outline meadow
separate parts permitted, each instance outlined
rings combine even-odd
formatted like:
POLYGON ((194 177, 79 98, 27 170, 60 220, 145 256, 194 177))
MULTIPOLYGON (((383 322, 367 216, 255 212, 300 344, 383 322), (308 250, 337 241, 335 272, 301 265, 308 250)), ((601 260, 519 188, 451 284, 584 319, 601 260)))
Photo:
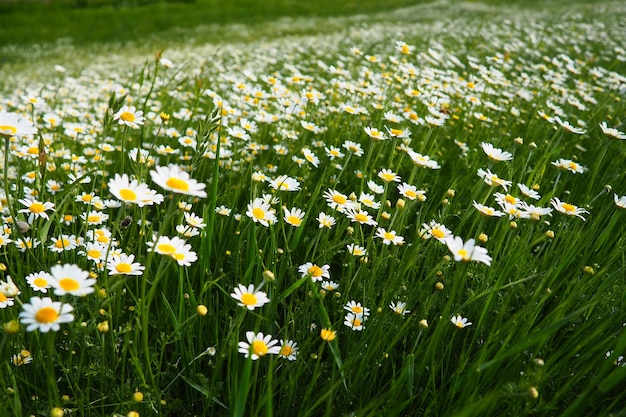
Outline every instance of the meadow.
POLYGON ((621 2, 554 2, 546 6, 443 2, 354 15, 287 17, 262 23, 200 26, 142 43, 13 43, 0 46, 5 62, 0 71, 1 203, 0 278, 0 416, 17 416, 415 416, 626 416, 626 184, 626 6, 621 2))

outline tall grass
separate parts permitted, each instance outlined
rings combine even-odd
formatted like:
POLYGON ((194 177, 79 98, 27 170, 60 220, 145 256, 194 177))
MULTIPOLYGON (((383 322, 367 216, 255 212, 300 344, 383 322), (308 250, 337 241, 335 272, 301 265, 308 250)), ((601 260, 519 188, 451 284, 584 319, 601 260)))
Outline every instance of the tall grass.
POLYGON ((40 132, 23 138, 5 136, 2 267, 5 284, 10 276, 21 294, 6 294, 0 314, 5 329, 0 344, 3 415, 181 415, 536 416, 621 415, 626 404, 623 388, 625 376, 624 289, 624 142, 603 131, 601 123, 624 132, 624 52, 620 45, 625 9, 615 2, 600 9, 565 9, 557 15, 528 10, 522 15, 504 14, 478 27, 474 23, 481 10, 448 11, 435 22, 371 22, 316 36, 277 38, 247 45, 235 43, 165 50, 137 65, 103 61, 83 69, 52 68, 58 61, 40 63, 51 73, 38 81, 17 73, 5 84, 1 108, 32 120, 40 132), (50 288, 42 295, 25 281, 29 273, 49 272, 56 265, 73 264, 96 279, 94 292, 81 298, 50 288), (74 319, 55 332, 28 331, 19 315, 35 295, 72 305, 74 319), (164 196, 153 205, 122 204, 109 184, 116 174, 125 174, 164 196), (247 348, 249 331, 296 343, 295 359, 247 348), (231 295, 240 283, 265 293, 270 302, 248 310, 231 295), (142 275, 115 274, 106 262, 122 251, 144 267, 142 275), (351 220, 351 211, 328 203, 330 190, 345 195, 347 205, 368 214, 376 227, 351 220), (46 217, 31 219, 20 200, 27 196, 55 204, 46 217), (115 114, 131 104, 147 118, 135 128, 121 125, 115 114), (451 244, 453 235, 487 250, 477 262, 451 244), (153 174, 172 163, 190 174, 163 185, 153 174), (178 236, 198 258, 180 248, 172 255, 150 242, 178 236), (265 216, 277 216, 267 227, 253 218, 249 204, 263 197, 265 216), (452 236, 440 242, 423 227, 433 221, 448 227, 452 236), (88 259, 87 245, 100 239, 106 255, 99 261, 88 259), (299 227, 284 218, 284 210, 296 207, 306 212, 299 227), (482 142, 512 154, 500 162, 487 156, 482 142), (402 245, 385 244, 378 226, 405 238, 402 245), (501 217, 482 216, 473 202, 507 212, 501 217), (204 183, 204 194, 190 195, 179 182, 204 183), (27 236, 42 243, 22 252, 15 243, 27 236), (552 210, 549 214, 531 216, 528 204, 552 210), (337 221, 326 228, 317 219, 323 212, 337 221), (419 192, 401 194, 398 184, 414 185, 419 192), (377 128, 387 139, 372 138, 364 128, 377 128), (401 181, 384 180, 383 169, 392 170, 401 181), (186 220, 185 213, 201 216, 203 226, 186 220), (347 245, 360 245, 367 254, 353 255, 347 245), (109 217, 97 225, 84 214, 109 217), (497 192, 517 205, 498 204, 497 192), (315 280, 326 267, 331 278, 315 280), (426 156, 438 166, 420 166, 426 156), (54 246, 54 239, 64 236, 69 242, 54 246), (479 169, 498 175, 482 179, 479 169), (289 179, 300 182, 286 191, 289 179), (190 263, 182 266, 180 252, 190 263))

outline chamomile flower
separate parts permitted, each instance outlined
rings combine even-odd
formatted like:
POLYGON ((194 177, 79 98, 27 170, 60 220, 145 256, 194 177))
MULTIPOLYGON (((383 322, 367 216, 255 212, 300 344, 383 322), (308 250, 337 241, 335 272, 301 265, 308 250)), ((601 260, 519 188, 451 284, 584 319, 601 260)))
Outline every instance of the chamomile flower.
POLYGON ((305 159, 312 165, 317 168, 319 165, 319 159, 310 149, 306 148, 304 148, 303 150, 302 148, 302 153, 305 159))
POLYGON ((35 219, 39 218, 50 219, 46 211, 54 211, 54 203, 48 202, 41 202, 37 200, 32 197, 26 197, 18 200, 25 208, 17 211, 20 213, 24 213, 28 215, 27 219, 28 223, 32 223, 35 219))
POLYGON ((345 310, 356 315, 361 315, 364 319, 368 317, 370 313, 370 309, 363 306, 362 306, 360 302, 357 302, 353 300, 344 305, 344 310, 345 310))
POLYGON ((298 349, 297 343, 292 340, 287 340, 283 339, 280 343, 280 349, 278 353, 279 356, 290 361, 295 361, 297 358, 299 347, 298 349))
POLYGON ((469 326, 473 323, 468 321, 470 320, 459 315, 451 317, 451 321, 456 327, 460 328, 464 328, 469 326))
POLYGON ((138 276, 143 275, 145 268, 141 263, 135 262, 134 263, 135 257, 133 254, 128 255, 123 253, 118 254, 114 253, 107 261, 107 265, 106 265, 110 275, 129 275, 138 276))
POLYGON ((199 216, 194 213, 186 212, 184 212, 184 214, 185 222, 190 226, 197 229, 202 229, 206 227, 206 223, 205 223, 203 218, 199 216))
POLYGON ((498 210, 488 206, 478 203, 475 201, 473 201, 473 206, 483 215, 489 217, 500 217, 504 216, 504 213, 498 210))
POLYGON ((569 216, 575 216, 580 218, 584 221, 586 220, 583 216, 583 214, 590 214, 587 210, 565 202, 560 201, 556 196, 551 201, 552 206, 558 211, 569 216))
POLYGON ((554 121, 558 124, 564 129, 572 133, 579 135, 583 135, 587 132, 584 129, 575 127, 567 121, 562 120, 559 116, 555 116, 554 121))
POLYGON ((61 296, 67 294, 78 296, 85 296, 94 292, 95 279, 91 278, 89 272, 83 270, 75 264, 58 264, 51 267, 50 272, 52 276, 50 283, 54 290, 55 295, 61 296))
POLYGON ((510 153, 494 147, 491 143, 482 142, 480 145, 487 156, 492 160, 496 162, 508 161, 513 159, 513 155, 510 153))
POLYGON ((154 182, 166 191, 170 191, 176 193, 203 198, 208 197, 205 191, 206 184, 198 182, 196 179, 191 178, 189 174, 177 165, 171 165, 167 166, 157 166, 154 171, 150 171, 151 178, 154 182))
POLYGON ((551 162, 552 165, 559 169, 565 170, 569 171, 573 173, 583 173, 588 169, 574 161, 567 159, 560 158, 556 161, 551 162))
POLYGON ((376 237, 383 239, 383 244, 388 245, 392 244, 398 246, 402 245, 404 242, 404 237, 397 235, 394 230, 387 231, 386 229, 379 227, 376 231, 376 237))
POLYGON ((133 106, 128 106, 124 105, 114 116, 114 120, 118 121, 119 125, 125 125, 135 129, 144 124, 145 118, 143 115, 143 111, 138 110, 133 106))
POLYGON ((354 207, 354 203, 345 195, 335 190, 329 189, 323 193, 323 196, 326 200, 329 207, 336 210, 340 212, 344 212, 346 210, 354 207))
POLYGON ((325 227, 330 229, 331 228, 336 224, 336 219, 332 216, 328 215, 324 212, 320 212, 318 215, 317 220, 319 224, 319 228, 323 228, 325 227))
POLYGON ((300 183, 294 178, 290 177, 286 175, 281 175, 269 181, 270 187, 276 190, 285 191, 300 191, 300 183))
POLYGON ((345 317, 344 316, 344 320, 343 324, 355 331, 360 331, 364 329, 364 318, 362 315, 358 314, 351 313, 347 313, 345 317))
POLYGON ((477 175, 482 178, 485 183, 491 186, 501 186, 506 192, 512 183, 513 182, 499 178, 496 174, 492 173, 489 169, 485 171, 485 170, 478 168, 477 175))
POLYGON ((321 281, 325 278, 330 278, 330 266, 328 265, 319 266, 310 262, 304 264, 299 266, 298 269, 301 275, 301 279, 309 275, 314 282, 321 281))
POLYGON ((33 123, 23 118, 16 113, 10 113, 0 109, 0 136, 11 137, 21 137, 36 134, 38 130, 33 125, 33 123))
POLYGON ((109 215, 100 211, 92 210, 88 212, 83 212, 80 217, 84 221, 90 226, 94 226, 99 225, 105 222, 109 219, 109 215))
POLYGON ((108 188, 115 198, 124 203, 131 204, 135 204, 140 207, 147 205, 159 204, 163 202, 164 198, 163 196, 155 191, 150 189, 147 184, 141 183, 135 179, 131 181, 127 174, 120 175, 116 173, 114 177, 108 181, 108 188))
POLYGON ((488 251, 484 248, 476 245, 474 239, 470 239, 464 243, 461 237, 454 237, 446 238, 445 242, 448 248, 454 257, 455 261, 459 262, 461 261, 466 262, 471 261, 482 262, 490 267, 492 258, 488 255, 488 251))
POLYGON ((327 291, 333 291, 339 288, 339 284, 333 281, 323 281, 321 284, 321 288, 327 291))
POLYGON ((191 245, 187 244, 185 240, 175 236, 171 238, 164 236, 159 236, 157 239, 146 243, 147 246, 151 248, 155 252, 165 256, 169 256, 176 260, 179 265, 184 266, 188 266, 197 260, 197 254, 191 250, 191 245))
POLYGON ((406 309, 406 303, 401 301, 395 302, 392 301, 389 306, 390 309, 395 313, 399 315, 405 315, 410 313, 410 311, 406 309))
POLYGON ((419 233, 420 237, 423 239, 428 239, 433 238, 445 244, 445 240, 453 236, 452 231, 448 229, 445 225, 439 223, 433 220, 427 224, 425 223, 422 224, 422 228, 419 233))
POLYGON ((617 129, 608 127, 606 122, 603 122, 599 124, 599 125, 603 133, 607 136, 616 139, 622 140, 626 140, 626 133, 622 132, 617 129))
POLYGON ((375 194, 383 194, 385 189, 385 187, 379 184, 372 180, 368 180, 367 185, 368 189, 375 194))
POLYGON ((67 251, 75 249, 79 243, 75 235, 63 235, 58 238, 54 237, 51 238, 52 244, 47 247, 53 252, 60 253, 64 251, 67 251))
POLYGON ((295 227, 299 227, 301 225, 305 215, 305 212, 300 209, 295 207, 291 209, 284 208, 284 221, 288 224, 295 227))
POLYGON ((433 160, 427 155, 423 155, 416 152, 410 149, 409 148, 406 152, 409 157, 410 157, 414 164, 418 166, 435 170, 442 168, 437 161, 433 160))
POLYGON ((386 135, 381 131, 376 128, 375 128, 368 126, 364 128, 365 133, 372 139, 380 141, 388 139, 386 135))
POLYGON ((238 352, 244 354, 245 359, 250 358, 256 360, 269 354, 279 354, 281 350, 281 346, 278 345, 278 340, 272 339, 271 335, 264 335, 262 332, 256 333, 249 331, 245 333, 247 342, 243 341, 238 343, 238 352))
POLYGON ((261 291, 256 291, 255 287, 252 283, 246 287, 245 285, 239 284, 230 295, 233 298, 238 301, 238 305, 246 308, 251 311, 256 308, 261 307, 265 304, 269 303, 270 301, 265 292, 261 291))
POLYGON ((540 220, 541 217, 547 215, 551 216, 553 209, 551 208, 537 207, 533 205, 525 203, 526 202, 521 202, 520 207, 523 211, 527 213, 529 218, 536 221, 540 220))
POLYGON ((380 208, 381 204, 380 202, 376 201, 374 196, 370 194, 362 192, 359 197, 358 201, 365 206, 372 209, 376 210, 380 208))
POLYGON ((254 223, 259 223, 264 226, 267 227, 276 222, 276 215, 274 209, 271 208, 270 203, 262 198, 255 198, 252 202, 248 203, 246 215, 252 219, 254 223))
POLYGON ((399 182, 401 181, 401 177, 391 170, 387 169, 383 169, 378 173, 378 177, 387 183, 390 182, 399 182))
POLYGON ((354 244, 348 244, 346 247, 349 253, 354 256, 357 257, 362 257, 367 255, 367 251, 364 247, 354 244))
POLYGON ((346 140, 342 145, 342 147, 348 151, 349 153, 358 157, 362 156, 364 153, 364 151, 362 147, 359 143, 353 142, 355 141, 346 140))
POLYGON ((72 322, 75 317, 70 313, 74 310, 71 305, 53 301, 48 297, 41 298, 39 297, 32 297, 29 302, 22 306, 23 311, 19 315, 20 321, 27 326, 26 331, 31 331, 38 330, 43 333, 50 331, 58 331, 60 328, 60 324, 72 322))
POLYGON ((48 290, 51 286, 50 282, 53 280, 53 276, 45 271, 41 271, 29 274, 25 278, 26 281, 34 291, 38 291, 46 294, 48 290))
POLYGON ((417 200, 422 202, 426 200, 425 190, 419 190, 414 186, 404 182, 397 186, 398 191, 402 196, 411 200, 417 200))
POLYGON ((342 158, 345 156, 338 147, 330 146, 324 148, 327 156, 331 161, 337 158, 342 158))
POLYGON ((356 223, 363 224, 373 226, 377 226, 377 221, 367 212, 360 209, 355 208, 351 208, 346 210, 344 214, 353 222, 358 222, 356 223))
POLYGON ((540 200, 541 196, 537 191, 523 184, 519 183, 517 185, 523 195, 527 197, 536 200, 540 200))
POLYGON ((2 309, 13 306, 14 304, 14 299, 13 297, 9 297, 2 292, 0 292, 0 309, 2 309))

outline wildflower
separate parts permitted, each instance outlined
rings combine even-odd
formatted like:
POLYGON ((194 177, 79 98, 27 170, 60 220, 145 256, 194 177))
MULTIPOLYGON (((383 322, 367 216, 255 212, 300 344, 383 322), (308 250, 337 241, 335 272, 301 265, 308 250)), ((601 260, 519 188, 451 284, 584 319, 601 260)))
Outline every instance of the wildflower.
POLYGON ((262 198, 255 198, 252 202, 248 204, 248 208, 246 214, 249 217, 256 223, 257 222, 261 223, 263 226, 268 227, 276 221, 275 211, 271 208, 270 203, 262 198))
POLYGON ((215 212, 220 215, 222 216, 226 216, 226 217, 230 215, 232 211, 232 209, 225 207, 227 206, 221 205, 220 206, 215 208, 215 212))
POLYGON ((191 251, 191 245, 187 244, 185 240, 175 236, 171 238, 164 236, 159 236, 156 240, 157 241, 147 242, 147 246, 153 248, 153 251, 162 255, 169 256, 176 260, 179 265, 184 266, 188 266, 197 260, 197 256, 195 252, 191 251))
POLYGON ((325 341, 328 342, 335 340, 337 331, 327 328, 323 328, 320 333, 320 337, 325 341))
POLYGON ((494 147, 492 144, 483 142, 480 145, 487 156, 491 159, 496 162, 512 160, 514 156, 510 153, 494 147))
POLYGON ((52 276, 50 283, 54 289, 55 295, 63 295, 68 294, 76 296, 85 296, 95 291, 93 286, 96 282, 94 278, 89 278, 90 274, 74 264, 64 264, 62 265, 55 265, 50 269, 50 273, 52 276))
POLYGON ((394 172, 388 169, 381 169, 383 170, 379 171, 378 176, 380 178, 385 182, 400 182, 401 178, 394 172))
POLYGON ((203 198, 208 197, 204 190, 207 184, 201 183, 190 177, 188 173, 182 170, 182 168, 176 165, 171 165, 167 166, 158 166, 155 171, 150 171, 151 178, 159 186, 168 191, 203 198))
POLYGON ((301 275, 301 279, 309 275, 314 282, 321 281, 325 278, 330 278, 330 271, 329 273, 330 266, 328 265, 319 266, 310 262, 308 262, 299 266, 298 269, 301 275))
POLYGON ((614 201, 616 206, 621 209, 626 209, 626 196, 624 196, 618 197, 617 194, 614 194, 614 201))
POLYGON ((323 196, 326 200, 330 208, 334 209, 340 212, 344 212, 345 210, 353 207, 354 203, 348 199, 346 195, 334 190, 329 189, 323 193, 323 196))
POLYGON ((14 241, 15 246, 22 252, 24 252, 28 249, 32 249, 38 247, 41 243, 40 239, 34 238, 34 239, 28 236, 23 237, 25 238, 21 238, 16 241, 14 241))
POLYGON ((561 158, 556 161, 550 163, 560 169, 567 170, 573 173, 584 173, 587 168, 571 160, 561 158))
POLYGON ((342 147, 352 154, 358 157, 362 156, 364 153, 364 151, 359 143, 354 142, 349 140, 346 140, 342 145, 342 147))
POLYGON ((238 301, 238 305, 246 308, 251 311, 258 307, 261 307, 265 304, 269 303, 270 301, 265 292, 260 291, 256 291, 254 286, 255 285, 251 284, 247 287, 241 284, 233 290, 235 291, 229 295, 238 301))
POLYGON ((342 158, 345 156, 341 151, 339 148, 332 146, 324 148, 327 156, 331 161, 335 159, 336 158, 342 158))
POLYGON ((59 331, 61 323, 66 323, 74 321, 74 316, 70 313, 74 310, 71 305, 58 302, 53 302, 51 298, 47 297, 42 298, 36 297, 32 297, 29 302, 22 306, 23 311, 19 315, 20 321, 27 326, 26 331, 40 330, 43 333, 50 331, 59 331))
POLYGON ((306 213, 300 209, 295 207, 290 210, 284 207, 284 218, 285 222, 295 227, 299 227, 302 223, 302 221, 306 213))
POLYGON ((398 246, 404 244, 404 237, 397 235, 395 231, 391 230, 392 231, 387 231, 383 228, 378 227, 376 233, 376 237, 383 239, 383 244, 388 245, 393 244, 398 246))
POLYGON ((116 173, 114 177, 108 181, 108 187, 111 194, 121 202, 129 204, 135 204, 140 207, 147 205, 160 204, 164 201, 164 197, 155 191, 150 189, 147 185, 136 180, 131 181, 127 174, 120 175, 116 173))
POLYGON ((344 309, 354 314, 363 316, 364 317, 368 317, 370 313, 370 309, 362 306, 360 302, 356 302, 353 300, 344 305, 344 309))
POLYGON ((302 148, 302 153, 305 159, 315 167, 317 168, 319 165, 319 158, 309 149, 308 148, 304 148, 303 150, 302 148))
POLYGON ((539 200, 541 197, 539 193, 531 188, 523 184, 519 183, 517 185, 523 195, 527 197, 535 200, 539 200))
POLYGON ((184 214, 185 222, 190 226, 194 228, 201 229, 205 228, 206 227, 206 223, 204 223, 204 219, 194 213, 184 212, 184 214))
POLYGON ((78 245, 78 241, 75 235, 63 235, 58 238, 52 237, 52 244, 48 247, 52 252, 61 253, 61 252, 75 249, 78 245))
POLYGON ((411 134, 411 132, 408 128, 404 129, 388 128, 386 125, 385 128, 391 137, 397 137, 401 139, 410 138, 411 134))
POLYGON ((0 231, 0 247, 1 247, 5 246, 14 241, 10 238, 10 235, 3 231, 0 231))
POLYGON ((395 313, 399 315, 405 315, 410 313, 410 311, 406 309, 406 303, 401 301, 396 302, 398 303, 392 301, 389 306, 390 309, 395 313))
POLYGON ((361 246, 354 244, 348 244, 347 246, 348 252, 354 256, 359 257, 366 256, 367 252, 365 248, 361 246))
POLYGON ((564 121, 559 118, 559 116, 555 116, 554 119, 562 128, 570 132, 575 134, 582 135, 586 133, 585 129, 578 128, 572 125, 567 121, 564 121))
POLYGON ((32 362, 33 358, 31 354, 28 350, 22 349, 18 354, 14 354, 12 357, 12 363, 17 366, 21 366, 26 365, 32 362))
POLYGON ((580 218, 584 221, 587 220, 581 215, 590 213, 586 210, 571 204, 560 201, 556 196, 551 201, 551 203, 556 210, 564 214, 571 216, 576 216, 580 218))
POLYGON ((33 123, 21 117, 16 113, 10 113, 0 109, 0 135, 8 137, 20 137, 37 134, 38 129, 32 125, 33 123))
POLYGON ((317 220, 319 223, 319 228, 323 228, 325 227, 330 229, 333 225, 334 226, 336 222, 335 218, 321 211, 318 215, 317 220))
POLYGON ((440 169, 440 166, 437 161, 432 160, 428 155, 423 155, 415 152, 409 148, 406 152, 409 156, 415 165, 422 167, 433 169, 433 170, 440 169))
POLYGON ((245 333, 247 342, 239 342, 238 345, 239 349, 238 352, 244 354, 245 358, 251 358, 252 360, 256 360, 268 354, 279 354, 282 346, 278 346, 278 340, 272 339, 271 335, 264 335, 262 332, 256 333, 249 331, 245 333))
POLYGON ((426 200, 425 191, 423 190, 419 190, 414 186, 403 182, 402 184, 397 186, 398 191, 402 196, 411 200, 418 200, 422 202, 426 200))
POLYGON ((475 245, 474 239, 470 239, 464 243, 461 237, 451 237, 446 239, 445 242, 457 262, 462 261, 466 262, 473 261, 481 262, 489 266, 491 265, 491 261, 492 259, 485 248, 475 245))
POLYGON ((297 180, 286 175, 280 175, 274 179, 269 182, 270 187, 277 190, 286 191, 296 191, 300 190, 300 184, 297 180))
POLYGON ((13 306, 14 304, 14 298, 12 297, 7 296, 4 292, 0 292, 0 309, 4 309, 4 308, 13 306))
POLYGON ((41 202, 31 197, 27 197, 19 200, 18 201, 27 208, 25 208, 18 211, 20 213, 28 213, 28 218, 27 220, 30 225, 36 218, 43 218, 47 220, 49 217, 46 211, 54 211, 54 203, 48 202, 41 202))
POLYGON ((84 221, 90 226, 99 225, 107 221, 109 217, 109 215, 96 210, 92 210, 88 212, 83 212, 80 217, 84 221))
POLYGON ((376 128, 373 128, 368 126, 364 128, 365 133, 371 138, 377 140, 386 140, 387 136, 381 131, 376 128))
POLYGON ((128 126, 132 128, 138 128, 139 126, 144 124, 145 119, 143 115, 143 111, 140 111, 135 108, 135 106, 128 106, 124 105, 114 116, 114 120, 117 120, 120 125, 124 125, 128 126))
POLYGON ((427 224, 425 223, 422 224, 422 228, 418 234, 424 239, 429 239, 433 237, 444 244, 446 239, 452 237, 452 231, 448 229, 445 225, 439 223, 434 220, 427 224))
POLYGON ((508 187, 513 183, 510 181, 504 180, 500 178, 495 174, 494 174, 489 170, 485 171, 479 168, 476 174, 483 179, 485 183, 491 186, 495 185, 503 187, 505 191, 508 191, 508 187))
POLYGON ((297 359, 298 349, 297 343, 291 340, 283 339, 280 343, 280 349, 278 353, 280 357, 286 359, 290 361, 294 361, 297 359))
POLYGON ((128 255, 123 253, 114 253, 107 261, 107 267, 109 271, 109 275, 131 275, 136 276, 143 275, 144 269, 145 271, 145 266, 137 262, 134 262, 135 258, 133 254, 128 255))
POLYGON ((626 138, 626 133, 620 131, 614 128, 609 128, 606 123, 607 122, 603 122, 599 124, 599 125, 602 131, 605 135, 616 139, 625 140, 626 138))
POLYGON ((451 318, 451 321, 456 327, 460 328, 464 328, 469 326, 472 325, 472 322, 469 322, 467 318, 463 318, 462 316, 458 315, 451 318))
POLYGON ((483 215, 490 217, 500 217, 504 215, 504 213, 491 207, 483 205, 474 201, 473 202, 473 206, 483 215))
POLYGON ((359 209, 353 208, 346 210, 345 215, 353 222, 357 222, 361 224, 364 224, 372 226, 377 226, 377 222, 369 213, 359 209))
POLYGON ((376 210, 380 208, 380 202, 375 201, 375 197, 373 195, 366 193, 362 192, 359 197, 359 202, 366 206, 367 207, 376 210))
POLYGON ((363 322, 364 322, 363 317, 362 315, 351 313, 347 313, 344 319, 344 325, 345 325, 356 331, 360 331, 364 329, 363 322))
POLYGON ((323 281, 321 285, 321 288, 327 291, 332 291, 336 290, 339 286, 339 284, 333 281, 323 281))
POLYGON ((50 282, 54 279, 52 275, 47 272, 43 271, 38 271, 40 272, 30 274, 25 277, 26 282, 29 284, 34 291, 38 291, 43 293, 47 293, 47 291, 51 286, 50 282))
POLYGON ((540 217, 546 215, 551 215, 553 210, 550 208, 537 207, 533 205, 528 204, 524 202, 520 203, 520 207, 524 212, 528 214, 528 218, 536 221, 540 220, 540 217))

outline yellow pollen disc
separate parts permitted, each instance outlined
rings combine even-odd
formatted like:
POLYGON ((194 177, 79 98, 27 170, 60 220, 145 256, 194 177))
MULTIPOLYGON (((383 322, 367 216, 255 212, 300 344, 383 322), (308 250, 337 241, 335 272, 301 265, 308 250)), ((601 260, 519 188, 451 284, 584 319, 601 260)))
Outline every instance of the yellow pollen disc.
POLYGON ((406 192, 405 190, 405 195, 410 198, 415 198, 417 197, 417 193, 412 190, 407 190, 406 192))
POLYGON ((507 202, 514 205, 515 203, 516 205, 517 200, 516 198, 510 195, 506 195, 505 200, 507 202))
POLYGON ((59 284, 63 290, 67 291, 74 291, 80 288, 80 285, 75 279, 67 277, 59 280, 59 284))
POLYGON ((286 345, 282 346, 280 351, 279 354, 283 356, 288 356, 292 354, 293 350, 290 346, 286 345))
POLYGON ((187 191, 189 190, 189 184, 185 181, 177 178, 171 177, 166 181, 166 185, 171 188, 176 190, 187 191))
POLYGON ((128 112, 124 112, 120 115, 120 119, 121 119, 124 121, 130 122, 134 122, 135 120, 135 115, 132 113, 128 112))
POLYGON ((387 240, 392 240, 396 237, 395 236, 393 233, 387 232, 385 233, 384 234, 384 238, 387 240))
POLYGON ((363 312, 363 308, 359 306, 353 306, 351 309, 354 313, 359 314, 361 314, 363 312))
POLYGON ((439 239, 443 238, 445 235, 445 234, 442 230, 438 229, 432 229, 431 232, 432 236, 439 239))
POLYGON ((33 282, 34 285, 41 288, 41 287, 45 287, 48 285, 48 281, 46 279, 42 278, 36 278, 33 282))
POLYGON ((459 328, 463 328, 464 326, 462 322, 460 321, 458 321, 454 324, 459 328))
POLYGON ((349 148, 350 151, 354 153, 358 152, 359 150, 356 146, 352 145, 350 145, 349 148))
POLYGON ((3 294, 5 293, 0 292, 0 302, 3 302, 7 301, 8 297, 3 294))
POLYGON ((175 247, 169 244, 162 243, 164 244, 160 244, 157 246, 157 250, 161 253, 166 254, 171 254, 175 253, 175 247))
POLYGON ((258 356, 263 356, 267 354, 269 349, 268 348, 267 344, 262 341, 257 341, 252 342, 252 347, 253 353, 257 355, 258 356))
POLYGON ((109 242, 109 238, 107 236, 103 235, 98 235, 96 239, 99 243, 107 243, 109 242))
POLYGON ((59 314, 54 308, 50 307, 42 307, 35 315, 35 319, 40 323, 51 323, 55 322, 58 318, 59 314))
POLYGON ((263 220, 264 218, 265 220, 265 212, 263 209, 259 208, 254 208, 252 211, 253 216, 257 219, 263 220))
POLYGON ((244 305, 248 306, 255 305, 257 302, 257 298, 254 294, 250 293, 244 293, 241 297, 241 301, 244 305))
POLYGON ((403 130, 397 129, 391 129, 391 134, 395 135, 399 135, 403 133, 403 130))
POLYGON ((568 165, 568 169, 569 168, 573 170, 577 170, 579 165, 574 162, 570 162, 568 165))
POLYGON ((93 197, 92 196, 87 194, 87 195, 82 196, 81 199, 82 201, 87 203, 91 201, 93 197))
POLYGON ((333 202, 334 202, 339 205, 343 205, 346 204, 347 200, 347 199, 345 196, 337 194, 332 197, 333 202))
POLYGON ((88 215, 87 221, 90 223, 96 223, 100 221, 101 219, 102 218, 98 215, 90 215, 89 217, 88 215))
POLYGON ((17 132, 17 128, 14 126, 4 125, 0 125, 0 131, 6 134, 7 133, 12 135, 16 133, 17 132))
POLYGON ((128 263, 121 263, 117 264, 115 268, 116 268, 117 272, 123 273, 127 273, 132 271, 131 265, 128 263))
POLYGON ((184 259, 184 254, 180 253, 172 253, 170 256, 176 260, 179 261, 184 259))
POLYGON ((576 211, 576 207, 573 205, 567 203, 563 203, 562 205, 563 209, 567 212, 574 212, 576 211))
POLYGON ((301 223, 301 219, 295 216, 289 216, 287 220, 288 223, 292 225, 299 226, 301 223))
POLYGON ((137 198, 137 196, 135 192, 129 189, 123 189, 119 191, 119 193, 123 200, 131 201, 135 201, 137 198))
POLYGON ((461 250, 458 250, 457 254, 461 256, 462 260, 469 260, 469 258, 467 250, 463 249, 459 249, 461 250))
POLYGON ((353 325, 356 327, 361 326, 362 322, 357 318, 356 317, 353 321, 353 325))
POLYGON ((355 219, 359 222, 366 222, 368 219, 367 215, 362 213, 358 213, 355 217, 355 219))
POLYGON ((100 258, 101 254, 101 253, 99 250, 95 249, 90 249, 92 250, 88 250, 87 253, 88 257, 95 258, 100 258))
POLYGON ((40 152, 39 151, 38 147, 34 146, 28 148, 27 153, 31 155, 36 155, 40 152))
POLYGON ((318 277, 322 276, 323 272, 323 271, 319 266, 315 265, 313 265, 308 269, 308 273, 313 277, 318 277))
POLYGON ((55 242, 55 247, 60 249, 63 248, 70 246, 70 242, 66 239, 60 239, 55 242))
POLYGON ((29 208, 30 211, 34 213, 41 213, 45 211, 45 207, 43 203, 35 202, 31 204, 31 205, 29 208))
POLYGON ((383 174, 382 177, 383 180, 388 181, 392 181, 394 179, 395 175, 391 174, 383 174))

